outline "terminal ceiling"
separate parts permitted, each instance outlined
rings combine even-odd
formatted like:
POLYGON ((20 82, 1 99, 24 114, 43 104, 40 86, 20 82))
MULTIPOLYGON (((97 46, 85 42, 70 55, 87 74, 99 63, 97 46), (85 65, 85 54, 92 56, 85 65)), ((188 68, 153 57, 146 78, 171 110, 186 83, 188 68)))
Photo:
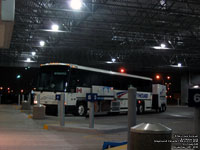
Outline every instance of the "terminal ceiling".
POLYGON ((102 68, 124 66, 130 70, 139 69, 170 69, 179 62, 190 69, 198 69, 200 66, 200 2, 197 0, 83 0, 84 4, 80 11, 75 11, 70 8, 67 0, 16 0, 15 21, 14 29, 10 47, 9 49, 0 49, 0 66, 39 66, 39 64, 49 62, 63 62, 91 66, 96 66, 102 68), (57 23, 61 32, 49 32, 51 25, 57 23), (154 49, 153 46, 158 46, 164 42, 169 49, 154 49), (112 64, 107 64, 112 58, 116 58, 116 62, 112 64), (38 43, 42 40, 46 42, 44 48, 38 43), (24 62, 27 58, 31 58, 32 62, 28 63, 24 62), (30 55, 32 51, 36 52, 35 56, 30 55))

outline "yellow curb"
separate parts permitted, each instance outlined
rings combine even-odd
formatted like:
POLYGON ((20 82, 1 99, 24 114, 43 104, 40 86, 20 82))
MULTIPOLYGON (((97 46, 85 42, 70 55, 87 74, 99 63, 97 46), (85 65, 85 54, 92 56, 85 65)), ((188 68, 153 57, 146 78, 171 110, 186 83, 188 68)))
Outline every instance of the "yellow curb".
POLYGON ((28 115, 28 118, 31 119, 34 117, 32 115, 28 115))
POLYGON ((48 125, 46 124, 44 124, 43 129, 48 130, 48 125))

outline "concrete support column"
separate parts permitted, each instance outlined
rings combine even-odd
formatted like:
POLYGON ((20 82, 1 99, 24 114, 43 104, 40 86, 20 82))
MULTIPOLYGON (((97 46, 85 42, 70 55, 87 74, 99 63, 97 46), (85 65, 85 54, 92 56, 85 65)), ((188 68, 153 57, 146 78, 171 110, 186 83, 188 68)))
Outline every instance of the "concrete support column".
POLYGON ((200 139, 200 107, 196 107, 195 109, 194 107, 194 124, 195 134, 198 135, 199 141, 200 139))
POLYGON ((136 88, 131 87, 131 88, 128 89, 128 143, 127 147, 128 146, 127 150, 131 150, 130 148, 132 147, 130 146, 132 141, 129 139, 131 139, 131 135, 130 131, 131 127, 135 126, 136 124, 136 88))
POLYGON ((188 95, 189 81, 189 75, 186 73, 182 75, 181 78, 181 105, 186 105, 184 104, 188 103, 188 95))

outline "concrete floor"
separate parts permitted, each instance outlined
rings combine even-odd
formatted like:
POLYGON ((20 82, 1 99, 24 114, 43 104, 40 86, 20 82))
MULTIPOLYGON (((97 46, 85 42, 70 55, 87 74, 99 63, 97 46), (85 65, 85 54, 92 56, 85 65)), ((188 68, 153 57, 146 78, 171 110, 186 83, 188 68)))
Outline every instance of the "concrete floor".
MULTIPOLYGON (((122 142, 127 140, 127 131, 124 130, 110 133, 83 133, 66 131, 48 130, 44 130, 43 127, 44 124, 58 124, 59 119, 54 116, 48 116, 43 120, 37 120, 29 119, 28 116, 32 111, 28 111, 22 112, 19 110, 17 110, 15 105, 0 105, 0 150, 101 150, 104 141, 109 141, 122 142)), ((151 112, 140 115, 137 116, 137 123, 147 122, 150 123, 161 123, 167 126, 173 130, 173 134, 194 134, 193 119, 193 108, 183 107, 168 107, 167 111, 163 113, 157 113, 151 112)), ((96 126, 100 125, 107 126, 117 126, 127 128, 127 115, 119 115, 111 116, 105 115, 101 116, 95 117, 95 122, 96 126)), ((74 125, 86 125, 89 123, 89 119, 84 117, 75 117, 68 114, 65 119, 67 124, 74 125)))

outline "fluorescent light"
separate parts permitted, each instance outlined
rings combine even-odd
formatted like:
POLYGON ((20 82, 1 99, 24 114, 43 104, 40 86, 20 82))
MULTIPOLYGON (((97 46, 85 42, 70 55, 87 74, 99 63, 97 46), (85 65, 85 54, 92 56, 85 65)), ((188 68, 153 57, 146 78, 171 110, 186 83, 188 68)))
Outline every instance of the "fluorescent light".
POLYGON ((51 27, 52 31, 58 31, 59 30, 59 26, 57 24, 53 24, 51 27))
POLYGON ((26 62, 31 62, 31 59, 29 58, 27 58, 26 62))
POLYGON ((36 52, 33 52, 31 53, 33 57, 34 56, 36 55, 36 52))
POLYGON ((80 10, 82 6, 82 1, 80 0, 71 0, 70 3, 70 7, 75 10, 80 10))
POLYGON ((112 58, 112 62, 115 62, 117 60, 114 58, 112 58))
POLYGON ((193 88, 199 88, 199 85, 194 85, 193 88))
POLYGON ((40 41, 40 46, 44 46, 45 44, 45 42, 44 41, 40 41))
POLYGON ((162 48, 166 48, 166 46, 163 42, 160 46, 162 48))
POLYGON ((177 64, 178 67, 182 67, 182 64, 180 63, 177 64))
POLYGON ((154 46, 151 48, 158 49, 170 49, 170 48, 158 46, 154 46))

